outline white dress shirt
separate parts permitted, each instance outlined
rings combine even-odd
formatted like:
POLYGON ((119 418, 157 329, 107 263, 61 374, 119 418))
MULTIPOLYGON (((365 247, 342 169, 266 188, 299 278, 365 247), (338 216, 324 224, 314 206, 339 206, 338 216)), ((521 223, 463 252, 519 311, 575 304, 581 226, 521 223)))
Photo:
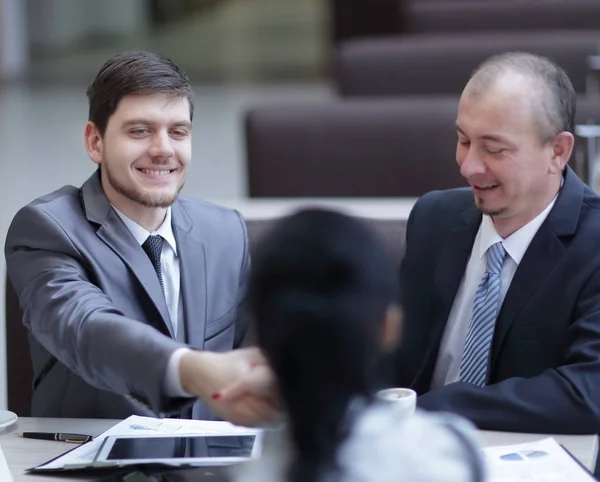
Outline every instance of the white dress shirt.
POLYGON ((438 357, 432 380, 431 389, 441 387, 459 380, 460 367, 467 333, 472 313, 475 292, 485 273, 487 262, 486 252, 494 243, 501 242, 507 254, 502 268, 499 305, 501 306, 515 273, 533 238, 548 215, 556 200, 556 196, 549 205, 535 218, 504 240, 497 232, 492 219, 489 215, 483 215, 481 224, 477 233, 466 269, 460 284, 450 312, 441 343, 438 357))
MULTIPOLYGON (((176 338, 178 329, 183 320, 183 306, 180 285, 180 268, 176 241, 172 228, 171 207, 168 208, 164 221, 157 230, 151 233, 119 211, 113 205, 113 208, 141 247, 150 235, 160 235, 164 240, 161 253, 161 266, 163 278, 164 292, 169 314, 172 329, 176 338)), ((172 397, 188 397, 191 396, 182 389, 179 373, 179 365, 181 358, 189 349, 181 347, 172 354, 168 363, 163 386, 166 394, 172 397)))

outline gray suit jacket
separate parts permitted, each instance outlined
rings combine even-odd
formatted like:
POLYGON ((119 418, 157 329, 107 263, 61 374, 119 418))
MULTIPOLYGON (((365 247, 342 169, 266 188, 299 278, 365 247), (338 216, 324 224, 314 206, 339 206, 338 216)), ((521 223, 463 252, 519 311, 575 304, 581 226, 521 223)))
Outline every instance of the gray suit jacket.
MULTIPOLYGON (((175 350, 184 345, 171 336, 168 310, 157 276, 148 257, 109 203, 101 187, 98 171, 80 189, 68 186, 34 201, 18 212, 9 228, 5 248, 8 273, 19 297, 25 325, 30 331, 30 342, 34 373, 33 416, 123 418, 131 414, 152 415, 175 411, 185 405, 187 400, 165 398, 161 390, 168 359, 175 350)), ((250 264, 245 223, 236 211, 181 197, 172 205, 172 224, 177 243, 180 266, 185 330, 188 344, 198 350, 226 351, 240 345, 245 331, 244 323, 238 319, 238 306, 244 296, 246 280, 250 264)), ((191 416, 198 419, 213 418, 203 402, 195 402, 191 416)))

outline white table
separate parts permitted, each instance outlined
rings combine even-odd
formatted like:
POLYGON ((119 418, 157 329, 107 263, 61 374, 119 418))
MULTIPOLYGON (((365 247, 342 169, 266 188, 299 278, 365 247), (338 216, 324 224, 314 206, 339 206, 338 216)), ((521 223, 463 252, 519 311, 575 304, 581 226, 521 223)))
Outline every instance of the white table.
POLYGON ((334 209, 359 217, 387 220, 407 220, 417 198, 405 197, 398 197, 394 198, 268 198, 246 199, 215 199, 211 201, 221 205, 236 209, 249 221, 277 218, 302 208, 311 207, 318 207, 334 209))
POLYGON ((61 481, 93 480, 98 477, 81 478, 33 475, 25 474, 25 470, 40 464, 57 456, 77 446, 76 445, 63 442, 26 439, 13 435, 16 433, 32 431, 43 432, 70 432, 86 434, 96 436, 113 426, 120 420, 93 419, 68 419, 46 418, 19 418, 17 423, 0 432, 0 445, 12 474, 14 482, 61 481))
MULTIPOLYGON (((38 482, 94 480, 98 477, 66 477, 34 475, 25 475, 25 469, 38 465, 74 447, 74 445, 60 442, 25 439, 15 436, 15 432, 35 431, 46 432, 71 432, 87 434, 96 436, 116 424, 119 420, 85 419, 20 418, 18 422, 0 433, 0 446, 3 451, 15 482, 38 482)), ((563 445, 584 465, 593 471, 595 464, 598 448, 598 437, 594 435, 555 435, 554 438, 563 445)), ((522 443, 545 438, 552 435, 525 434, 481 431, 486 446, 492 446, 522 443)))

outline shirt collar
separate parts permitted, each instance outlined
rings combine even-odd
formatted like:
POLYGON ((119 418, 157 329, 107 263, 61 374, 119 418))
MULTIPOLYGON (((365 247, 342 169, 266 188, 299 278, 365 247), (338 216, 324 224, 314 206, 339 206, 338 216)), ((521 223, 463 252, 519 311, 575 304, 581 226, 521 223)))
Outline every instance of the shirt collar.
MULTIPOLYGON (((491 246, 499 242, 501 242, 506 252, 514 261, 518 265, 521 261, 531 242, 552 209, 560 192, 560 188, 557 194, 543 211, 521 228, 516 231, 504 240, 498 233, 491 217, 484 213, 479 230, 479 259, 483 259, 484 255, 491 246)), ((566 179, 562 175, 560 182, 561 189, 566 179)))
POLYGON ((546 208, 532 220, 508 237, 504 239, 497 233, 492 218, 488 215, 483 215, 480 231, 479 255, 481 260, 492 245, 498 242, 502 242, 507 254, 519 265, 532 240, 554 205, 558 196, 558 193, 546 208))
POLYGON ((492 218, 488 215, 483 214, 482 220, 480 228, 479 249, 479 256, 482 260, 486 253, 491 246, 499 242, 504 242, 503 238, 498 234, 495 228, 492 218))
POLYGON ((150 232, 128 217, 113 206, 112 207, 124 223, 141 247, 143 244, 150 235, 159 235, 165 239, 177 256, 177 246, 172 227, 172 218, 171 207, 168 208, 165 218, 163 222, 155 232, 150 232))

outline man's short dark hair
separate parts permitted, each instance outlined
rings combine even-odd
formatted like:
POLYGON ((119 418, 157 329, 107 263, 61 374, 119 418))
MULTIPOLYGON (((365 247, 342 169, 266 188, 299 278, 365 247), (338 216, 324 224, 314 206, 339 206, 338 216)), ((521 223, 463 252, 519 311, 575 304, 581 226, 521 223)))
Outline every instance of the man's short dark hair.
POLYGON ((521 52, 508 52, 491 57, 480 65, 473 74, 469 83, 480 89, 489 86, 502 75, 508 73, 515 73, 529 78, 535 83, 531 93, 532 97, 537 95, 539 109, 537 110, 536 121, 541 140, 545 142, 561 132, 565 131, 574 133, 576 102, 576 93, 568 76, 562 68, 547 58, 529 53, 521 52))
POLYGON ((102 67, 86 93, 89 100, 89 121, 93 122, 103 136, 110 117, 115 112, 121 99, 128 95, 140 95, 163 94, 174 97, 186 97, 190 107, 190 121, 193 116, 193 104, 192 91, 189 79, 183 70, 172 61, 158 54, 144 51, 130 51, 117 54, 109 59, 102 67))

